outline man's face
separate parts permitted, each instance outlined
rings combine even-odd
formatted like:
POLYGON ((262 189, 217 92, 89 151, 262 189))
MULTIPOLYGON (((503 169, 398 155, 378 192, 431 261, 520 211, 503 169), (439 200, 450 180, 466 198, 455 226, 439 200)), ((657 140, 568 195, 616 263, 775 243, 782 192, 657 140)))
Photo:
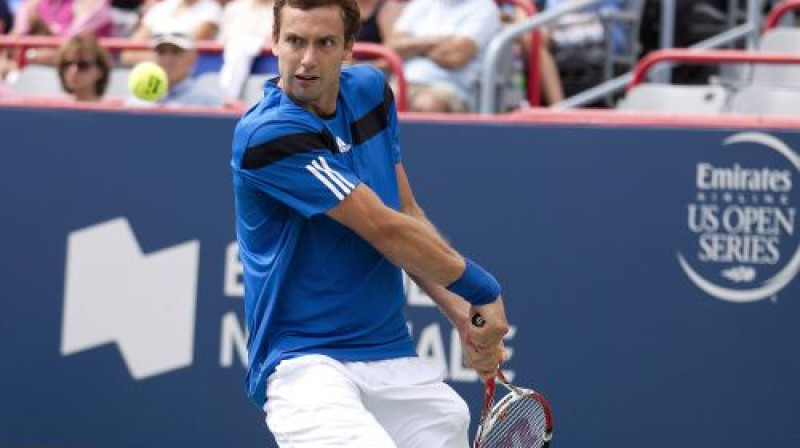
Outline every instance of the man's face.
POLYGON ((279 59, 280 86, 293 100, 302 106, 318 114, 329 114, 334 112, 339 85, 339 72, 343 61, 351 57, 353 42, 344 40, 344 25, 339 6, 333 5, 306 10, 297 9, 287 5, 282 8, 280 35, 273 51, 279 59))
POLYGON ((157 46, 156 51, 156 63, 162 67, 166 72, 170 88, 175 84, 187 78, 190 74, 196 61, 196 52, 192 50, 185 50, 174 45, 165 43, 157 46))

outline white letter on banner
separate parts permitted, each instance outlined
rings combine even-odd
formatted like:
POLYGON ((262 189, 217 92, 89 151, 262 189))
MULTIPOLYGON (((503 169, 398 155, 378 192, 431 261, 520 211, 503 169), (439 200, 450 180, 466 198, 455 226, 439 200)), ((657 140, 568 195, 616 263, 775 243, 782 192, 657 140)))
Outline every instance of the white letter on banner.
POLYGON ((461 344, 460 337, 458 330, 453 328, 451 332, 450 373, 450 377, 453 381, 472 382, 477 381, 478 377, 477 372, 473 369, 465 366, 464 361, 463 348, 461 344))
POLYGON ((246 366, 247 360, 247 356, 246 341, 247 337, 245 332, 240 325, 235 312, 232 311, 225 314, 222 319, 221 332, 220 365, 223 367, 232 367, 233 361, 234 349, 238 357, 242 366, 246 366))
POLYGON ((224 295, 231 297, 236 297, 240 298, 244 296, 244 287, 242 282, 243 268, 238 255, 238 245, 236 240, 228 245, 226 252, 226 256, 224 278, 224 295))
MULTIPOLYGON (((421 358, 435 362, 442 368, 446 370, 447 366, 445 355, 444 346, 441 336, 440 328, 437 322, 426 327, 421 331, 417 348, 417 352, 421 358)), ((444 376, 448 376, 446 372, 444 376)))

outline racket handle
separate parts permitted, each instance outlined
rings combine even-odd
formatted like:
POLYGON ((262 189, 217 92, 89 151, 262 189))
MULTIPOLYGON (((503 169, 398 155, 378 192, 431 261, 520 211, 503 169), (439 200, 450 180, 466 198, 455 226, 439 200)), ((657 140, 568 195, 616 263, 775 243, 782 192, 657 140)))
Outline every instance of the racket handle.
POLYGON ((483 327, 486 323, 486 321, 484 317, 479 313, 475 313, 471 318, 471 322, 474 326, 479 327, 483 327))

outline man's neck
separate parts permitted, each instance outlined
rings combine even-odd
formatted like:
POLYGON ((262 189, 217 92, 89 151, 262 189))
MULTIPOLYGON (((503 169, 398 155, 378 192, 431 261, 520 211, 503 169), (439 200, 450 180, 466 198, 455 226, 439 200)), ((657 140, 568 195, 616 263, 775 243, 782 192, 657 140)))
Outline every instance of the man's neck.
POLYGON ((306 110, 322 118, 329 118, 336 115, 337 100, 339 91, 339 85, 337 82, 335 89, 336 95, 329 99, 320 99, 319 101, 311 102, 303 101, 296 98, 289 94, 285 88, 283 82, 283 78, 280 78, 278 84, 279 88, 296 104, 306 110))

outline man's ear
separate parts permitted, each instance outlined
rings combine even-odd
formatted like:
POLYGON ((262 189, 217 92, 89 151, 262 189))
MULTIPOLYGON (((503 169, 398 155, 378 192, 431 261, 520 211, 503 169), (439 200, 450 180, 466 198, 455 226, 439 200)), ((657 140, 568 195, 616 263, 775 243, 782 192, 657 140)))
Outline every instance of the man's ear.
POLYGON ((355 41, 355 39, 349 39, 351 40, 345 42, 344 51, 343 61, 348 61, 352 60, 353 56, 353 49, 355 41))

